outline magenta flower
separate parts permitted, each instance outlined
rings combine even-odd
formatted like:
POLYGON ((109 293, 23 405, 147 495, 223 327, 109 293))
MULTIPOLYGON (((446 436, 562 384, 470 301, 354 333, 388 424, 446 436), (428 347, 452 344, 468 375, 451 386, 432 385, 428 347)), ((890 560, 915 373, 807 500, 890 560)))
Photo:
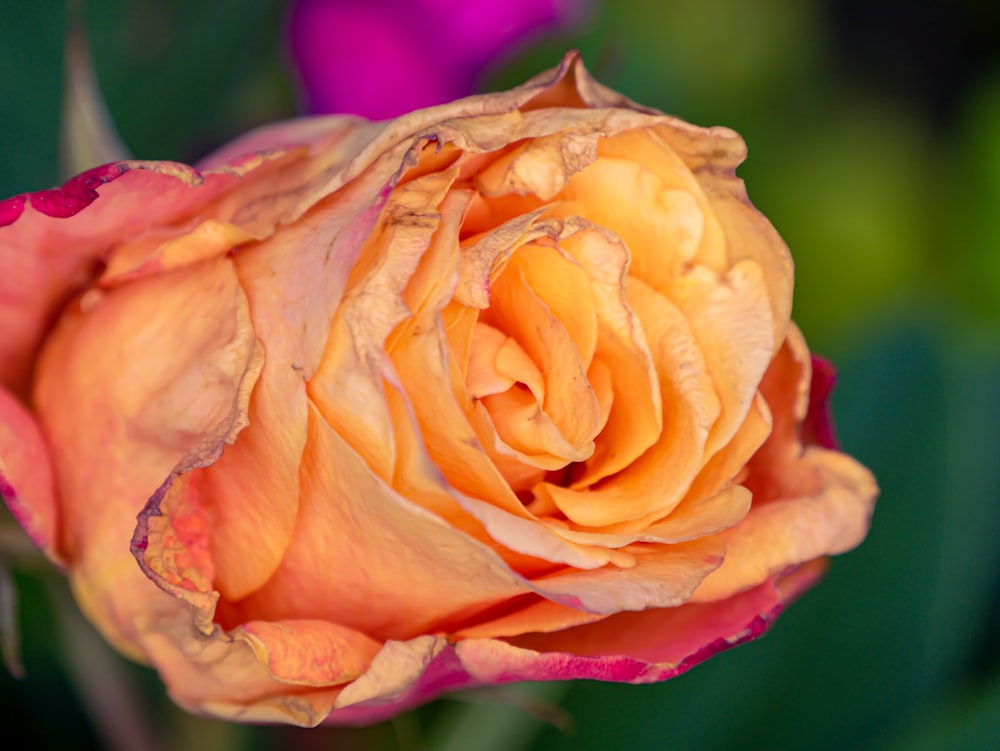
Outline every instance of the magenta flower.
POLYGON ((519 44, 541 33, 567 27, 580 16, 581 0, 372 0, 363 4, 350 0, 299 0, 292 5, 290 24, 291 53, 302 84, 306 108, 313 113, 329 112, 361 115, 373 119, 387 119, 414 109, 439 104, 471 94, 487 66, 519 44))

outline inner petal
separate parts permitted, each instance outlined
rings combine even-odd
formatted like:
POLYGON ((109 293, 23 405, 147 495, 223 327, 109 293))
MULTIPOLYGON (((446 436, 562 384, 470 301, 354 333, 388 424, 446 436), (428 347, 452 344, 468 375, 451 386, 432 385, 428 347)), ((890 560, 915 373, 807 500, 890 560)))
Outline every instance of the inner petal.
POLYGON ((573 488, 584 488, 627 467, 657 441, 663 429, 663 410, 657 373, 641 322, 628 303, 626 287, 629 253, 624 244, 595 227, 576 220, 577 226, 566 227, 572 233, 560 240, 560 248, 571 255, 584 270, 590 281, 599 334, 595 356, 588 376, 600 403, 602 412, 601 429, 593 455, 573 477, 573 488), (605 381, 599 374, 602 362, 610 374, 610 395, 605 381))
POLYGON ((567 328, 529 284, 524 269, 524 261, 517 262, 518 250, 508 269, 497 278, 490 290, 490 307, 481 314, 481 319, 504 330, 517 341, 538 366, 544 377, 545 395, 542 410, 570 444, 582 448, 592 441, 600 427, 600 405, 586 377, 586 365, 581 358, 581 352, 567 328))
POLYGON ((543 402, 545 390, 542 375, 537 366, 516 341, 492 326, 481 322, 476 322, 467 375, 468 394, 475 399, 505 392, 517 382, 527 387, 538 403, 543 402))
POLYGON ((497 434, 503 442, 512 448, 521 460, 530 465, 550 470, 561 469, 571 462, 585 461, 593 451, 593 441, 578 446, 570 443, 550 417, 542 410, 541 406, 527 388, 517 385, 502 393, 484 397, 482 401, 493 421, 497 434))

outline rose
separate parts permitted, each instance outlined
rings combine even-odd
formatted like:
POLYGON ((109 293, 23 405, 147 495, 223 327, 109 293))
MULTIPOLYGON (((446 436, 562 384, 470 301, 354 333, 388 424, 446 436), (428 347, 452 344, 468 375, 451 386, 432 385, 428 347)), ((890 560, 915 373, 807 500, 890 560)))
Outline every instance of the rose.
POLYGON ((341 117, 297 121, 260 130, 222 150, 198 170, 164 162, 124 162, 91 170, 57 189, 0 203, 0 379, 0 489, 34 541, 67 570, 79 605, 117 648, 156 667, 176 701, 194 711, 242 720, 363 723, 381 719, 449 689, 519 680, 585 678, 642 683, 670 678, 720 650, 761 634, 786 602, 817 579, 826 556, 852 548, 864 537, 877 488, 867 470, 835 449, 825 407, 831 372, 814 364, 791 319, 792 261, 774 229, 751 206, 733 171, 744 155, 743 142, 731 130, 698 128, 634 104, 594 82, 571 55, 557 68, 510 92, 471 98, 381 124, 341 117))
POLYGON ((351 113, 373 118, 393 117, 415 108, 439 104, 470 94, 487 68, 512 48, 541 33, 567 29, 585 10, 578 0, 509 0, 500 4, 486 0, 465 0, 459 3, 437 0, 370 0, 364 4, 345 0, 296 0, 289 11, 289 51, 302 85, 303 97, 312 113, 351 113))

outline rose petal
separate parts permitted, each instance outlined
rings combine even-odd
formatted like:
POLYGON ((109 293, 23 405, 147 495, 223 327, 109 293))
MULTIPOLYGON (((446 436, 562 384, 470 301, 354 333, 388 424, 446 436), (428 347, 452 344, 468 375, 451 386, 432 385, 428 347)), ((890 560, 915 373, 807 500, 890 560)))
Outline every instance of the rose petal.
MULTIPOLYGON (((596 316, 592 303, 588 305, 591 290, 582 269, 564 259, 554 250, 526 244, 513 253, 505 271, 492 284, 490 290, 490 308, 482 313, 481 319, 498 327, 515 338, 538 366, 545 380, 545 399, 541 407, 566 443, 574 448, 573 454, 555 454, 571 461, 583 461, 591 454, 600 419, 600 407, 586 377, 586 372, 596 348, 597 328, 596 316), (571 300, 551 290, 551 282, 543 282, 543 276, 558 273, 564 292, 573 296, 578 305, 576 315, 561 316, 571 305, 571 300)), ((498 428, 516 431, 528 422, 505 420, 497 421, 498 428)), ((483 402, 488 406, 493 402, 507 397, 498 395, 483 402)), ((535 453, 554 452, 536 444, 535 453)))
POLYGON ((472 612, 526 591, 493 553, 402 497, 378 479, 314 408, 310 407, 309 438, 303 458, 302 495, 294 537, 279 568, 265 586, 238 604, 238 620, 265 619, 323 619, 382 638, 408 638, 432 628, 436 622, 466 610, 472 612), (373 600, 371 591, 383 593, 373 600))
POLYGON ((559 246, 579 263, 590 279, 598 327, 595 356, 613 371, 612 387, 614 407, 606 417, 602 416, 603 427, 593 455, 572 479, 571 488, 584 488, 625 468, 658 440, 662 429, 663 410, 657 373, 641 322, 628 302, 626 284, 629 257, 627 249, 618 241, 607 236, 606 232, 584 221, 573 219, 565 221, 559 246))
POLYGON ((37 421, 10 393, 0 386, 0 495, 13 515, 38 547, 57 564, 64 563, 57 549, 57 526, 59 513, 56 501, 52 467, 47 446, 37 421))
POLYGON ((467 639, 451 645, 441 638, 423 636, 406 643, 390 643, 373 662, 370 677, 366 674, 338 697, 329 723, 368 725, 425 702, 445 691, 528 680, 595 679, 634 683, 650 683, 674 677, 720 652, 760 636, 766 631, 785 604, 815 582, 822 570, 822 565, 803 568, 723 602, 616 615, 592 624, 547 634, 531 634, 511 639, 467 639))
POLYGON ((102 293, 64 313, 38 363, 34 398, 36 411, 48 437, 55 466, 62 522, 59 552, 67 561, 80 604, 115 644, 133 655, 136 649, 132 612, 159 591, 138 570, 125 542, 132 537, 135 516, 175 467, 210 462, 246 423, 247 401, 262 360, 249 320, 248 306, 230 261, 218 259, 102 293), (151 356, 168 351, 170 358, 151 356))
POLYGON ((387 340, 393 331, 409 314, 403 299, 403 293, 440 221, 439 209, 446 193, 457 176, 457 168, 441 173, 433 173, 405 183, 393 191, 383 212, 378 232, 369 237, 351 270, 347 291, 330 324, 326 347, 318 369, 307 387, 310 397, 327 422, 345 438, 379 476, 388 481, 395 461, 391 421, 386 407, 381 375, 381 367, 387 340))
POLYGON ((669 416, 655 445, 598 487, 579 490, 546 483, 535 490, 546 496, 573 522, 584 527, 601 527, 639 519, 654 514, 665 516, 677 505, 701 466, 705 443, 719 408, 718 398, 686 317, 664 297, 656 293, 636 279, 630 279, 627 287, 630 305, 639 319, 648 341, 659 378, 663 409, 669 416))
POLYGON ((862 541, 870 525, 870 519, 878 489, 870 472, 848 456, 818 448, 809 448, 800 460, 818 473, 823 486, 815 495, 777 500, 752 508, 745 520, 719 535, 726 541, 727 550, 724 564, 704 580, 692 598, 692 603, 719 600, 754 586, 790 566, 850 550, 862 541))
POLYGON ((786 342, 769 369, 761 388, 774 416, 774 428, 770 437, 751 460, 745 485, 754 492, 754 503, 748 516, 740 524, 720 534, 727 542, 726 562, 703 582, 694 596, 699 601, 719 599, 755 585, 788 566, 847 551, 860 543, 867 531, 878 489, 870 472, 848 456, 818 447, 803 447, 798 433, 809 403, 810 363, 808 351, 796 327, 790 325, 786 342))
MULTIPOLYGON (((140 635, 144 651, 167 686, 174 701, 190 711, 243 722, 279 722, 307 726, 315 725, 328 715, 339 692, 339 687, 324 689, 301 688, 277 681, 251 647, 257 646, 262 656, 269 656, 266 645, 254 644, 249 635, 243 638, 231 638, 218 629, 205 633, 197 627, 190 606, 163 595, 167 601, 135 611, 135 628, 140 635)), ((307 631, 304 647, 313 641, 307 631)))
POLYGON ((319 620, 298 620, 290 621, 270 620, 249 622, 235 629, 232 636, 249 644, 257 658, 267 669, 269 674, 283 683, 306 686, 323 687, 347 683, 361 675, 381 648, 380 643, 359 632, 331 622, 319 620))
POLYGON ((468 367, 467 384, 469 396, 476 399, 506 391, 517 382, 525 384, 538 404, 544 400, 545 386, 538 367, 516 341, 490 325, 477 320, 468 367))
POLYGON ((381 205, 371 197, 380 193, 379 174, 373 173, 340 192, 324 211, 314 211, 270 239, 238 254, 234 263, 247 294, 254 328, 267 343, 266 361, 250 404, 250 426, 235 445, 227 448, 218 462, 202 470, 200 481, 214 523, 210 543, 216 567, 215 585, 226 598, 236 601, 263 585, 276 571, 291 539, 299 503, 299 468, 307 432, 307 383, 320 367, 329 323, 341 300, 360 249, 359 239, 367 236, 376 221, 381 205), (256 540, 247 550, 247 539, 256 540))
POLYGON ((235 186, 242 178, 265 163, 263 157, 253 156, 227 167, 225 171, 201 173, 189 167, 169 162, 120 162, 93 169, 69 181, 61 188, 0 201, 0 266, 5 270, 0 280, 0 382, 22 396, 26 389, 28 376, 40 339, 59 307, 75 292, 81 289, 99 273, 99 260, 114 241, 140 233, 147 226, 169 224, 235 186))

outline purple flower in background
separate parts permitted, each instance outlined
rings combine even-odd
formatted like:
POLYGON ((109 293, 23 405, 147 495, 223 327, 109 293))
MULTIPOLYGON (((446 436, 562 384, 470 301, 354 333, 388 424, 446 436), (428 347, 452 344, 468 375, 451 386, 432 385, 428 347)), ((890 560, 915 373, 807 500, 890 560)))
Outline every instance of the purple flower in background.
POLYGON ((362 3, 355 0, 297 0, 292 7, 290 23, 291 53, 304 90, 306 108, 313 113, 329 112, 357 114, 374 119, 391 118, 408 111, 449 101, 471 94, 487 66, 514 46, 547 31, 565 29, 578 18, 583 4, 580 0, 375 0, 362 3))

